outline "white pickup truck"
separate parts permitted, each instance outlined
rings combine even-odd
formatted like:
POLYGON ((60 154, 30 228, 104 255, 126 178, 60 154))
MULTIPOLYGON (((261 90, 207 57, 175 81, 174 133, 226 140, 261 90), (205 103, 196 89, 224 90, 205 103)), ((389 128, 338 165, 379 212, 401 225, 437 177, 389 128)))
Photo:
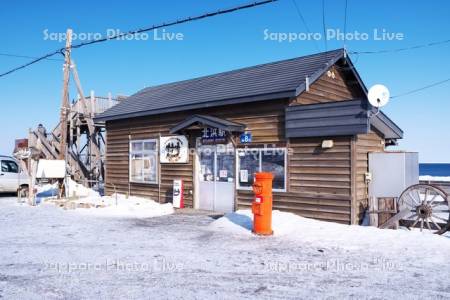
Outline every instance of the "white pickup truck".
POLYGON ((13 193, 20 192, 24 196, 27 194, 28 190, 29 179, 27 174, 21 170, 17 161, 13 158, 8 156, 4 156, 0 155, 0 168, 1 166, 0 175, 0 193, 13 193))

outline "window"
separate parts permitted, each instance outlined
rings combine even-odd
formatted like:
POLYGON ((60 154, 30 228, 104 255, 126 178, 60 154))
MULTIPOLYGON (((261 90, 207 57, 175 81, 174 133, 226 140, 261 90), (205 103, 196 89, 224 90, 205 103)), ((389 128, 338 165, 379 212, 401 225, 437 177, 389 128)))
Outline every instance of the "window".
POLYGON ((157 143, 157 139, 149 139, 147 140, 136 140, 130 141, 130 182, 143 183, 158 183, 158 176, 157 143))
POLYGON ((242 150, 237 150, 238 156, 238 177, 239 187, 247 188, 251 188, 254 181, 254 174, 260 171, 260 149, 248 150, 250 151, 242 150))
POLYGON ((18 166, 14 161, 3 160, 5 161, 1 161, 1 170, 2 172, 15 173, 19 173, 18 166))
POLYGON ((238 172, 238 188, 243 189, 250 189, 254 181, 254 173, 259 172, 270 172, 274 175, 273 184, 273 191, 286 191, 286 149, 282 148, 266 148, 264 149, 253 149, 237 150, 238 172))

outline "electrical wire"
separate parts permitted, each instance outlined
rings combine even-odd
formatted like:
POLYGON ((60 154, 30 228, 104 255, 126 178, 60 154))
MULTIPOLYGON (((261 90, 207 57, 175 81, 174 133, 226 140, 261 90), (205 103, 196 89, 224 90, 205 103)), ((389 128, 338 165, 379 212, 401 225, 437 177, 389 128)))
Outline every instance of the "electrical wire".
MULTIPOLYGON (((391 95, 391 99, 393 99, 409 95, 414 94, 433 87, 450 82, 450 78, 444 80, 442 80, 422 87, 411 90, 407 92, 392 96, 391 95)), ((350 70, 356 70, 356 65, 358 61, 360 56, 358 55, 361 53, 354 53, 353 51, 352 55, 356 55, 356 57, 353 62, 353 66, 348 65, 348 66, 343 67, 336 65, 334 66, 341 70, 345 71, 350 70)))
POLYGON ((450 78, 430 84, 426 86, 421 87, 407 92, 390 97, 393 98, 391 99, 397 98, 408 95, 416 93, 421 91, 427 89, 443 84, 450 81, 450 78))
MULTIPOLYGON (((219 15, 221 15, 237 11, 255 7, 260 6, 274 2, 276 2, 279 0, 262 0, 264 1, 259 1, 245 4, 226 9, 222 9, 215 11, 206 13, 192 17, 188 17, 183 19, 179 19, 170 22, 166 22, 148 27, 129 31, 117 34, 112 36, 108 36, 93 40, 77 44, 71 46, 71 48, 80 48, 84 46, 90 45, 107 41, 112 40, 118 39, 122 37, 128 36, 163 28, 181 24, 199 20, 219 15)), ((49 58, 57 54, 64 54, 66 49, 64 47, 59 49, 45 55, 37 58, 33 60, 26 64, 19 66, 8 71, 4 73, 0 74, 0 78, 27 67, 41 61, 49 58)))
POLYGON ((266 4, 273 2, 277 2, 279 0, 263 0, 265 1, 260 1, 246 4, 228 9, 224 9, 192 17, 188 17, 183 19, 177 19, 177 20, 152 26, 147 28, 139 29, 122 33, 109 37, 109 36, 102 38, 78 44, 71 47, 74 48, 79 48, 84 46, 116 39, 127 36, 134 35, 140 33, 151 31, 165 27, 168 27, 181 24, 206 18, 233 12, 266 4))
POLYGON ((345 0, 345 4, 344 17, 344 38, 343 42, 344 50, 346 49, 346 41, 347 25, 347 12, 348 4, 348 0, 345 0))
POLYGON ((10 74, 19 70, 27 67, 43 60, 45 60, 57 54, 62 53, 62 51, 64 50, 60 49, 45 55, 41 57, 35 59, 30 62, 12 69, 4 73, 0 74, 0 78, 10 74))
POLYGON ((417 45, 409 47, 400 48, 394 49, 389 49, 373 51, 352 51, 348 53, 352 54, 375 54, 388 53, 392 53, 406 51, 417 49, 445 44, 450 43, 450 39, 449 39, 447 40, 446 40, 417 45))
POLYGON ((326 32, 325 15, 325 0, 322 0, 322 23, 324 36, 323 36, 325 48, 325 51, 327 51, 327 37, 326 32))
MULTIPOLYGON (((300 19, 303 24, 303 25, 307 31, 310 37, 311 36, 312 36, 311 32, 301 12, 300 8, 299 8, 297 3, 296 0, 292 0, 292 1, 294 5, 298 15, 300 19)), ((320 52, 319 47, 316 40, 314 39, 312 39, 314 43, 315 47, 318 52, 320 52)))
POLYGON ((355 57, 353 60, 353 57, 351 63, 352 61, 353 66, 348 64, 346 65, 348 66, 338 66, 337 64, 334 66, 341 70, 356 70, 356 66, 360 58, 360 55, 357 53, 353 53, 347 52, 347 54, 355 55, 353 56, 355 57))
MULTIPOLYGON (((17 58, 22 58, 33 59, 37 59, 37 57, 36 57, 21 55, 6 53, 0 53, 0 56, 10 57, 17 58)), ((63 59, 57 59, 51 58, 47 58, 47 60, 58 61, 63 61, 63 59)))

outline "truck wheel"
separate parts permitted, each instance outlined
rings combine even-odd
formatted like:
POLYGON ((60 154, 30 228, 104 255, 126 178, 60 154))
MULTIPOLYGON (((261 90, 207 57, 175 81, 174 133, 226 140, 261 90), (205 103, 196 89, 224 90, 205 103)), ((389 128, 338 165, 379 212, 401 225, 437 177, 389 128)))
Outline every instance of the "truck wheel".
POLYGON ((18 191, 18 195, 19 194, 21 198, 27 198, 29 194, 29 190, 27 186, 21 186, 18 191))

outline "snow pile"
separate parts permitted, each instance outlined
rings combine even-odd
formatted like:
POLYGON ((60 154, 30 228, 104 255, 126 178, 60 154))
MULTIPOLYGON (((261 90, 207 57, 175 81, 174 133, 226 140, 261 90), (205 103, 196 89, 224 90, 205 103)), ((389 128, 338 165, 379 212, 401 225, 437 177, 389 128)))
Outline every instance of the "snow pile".
MULTIPOLYGON (((272 216, 272 228, 274 232, 274 237, 278 237, 317 245, 321 245, 326 248, 332 245, 340 248, 349 249, 356 249, 376 246, 381 248, 392 249, 401 248, 407 245, 418 245, 418 241, 432 245, 436 245, 437 252, 441 251, 442 242, 446 244, 450 247, 450 239, 442 236, 435 235, 427 231, 422 232, 418 231, 396 230, 380 229, 373 227, 354 225, 347 225, 310 219, 299 216, 292 213, 282 212, 275 210, 272 216)), ((215 231, 225 232, 234 235, 243 235, 252 236, 251 232, 253 220, 253 216, 251 210, 239 210, 234 213, 230 213, 212 223, 209 227, 215 231)), ((418 251, 422 251, 419 246, 418 251)))
POLYGON ((172 214, 174 210, 171 203, 160 204, 152 200, 133 196, 129 197, 119 194, 114 194, 111 196, 102 196, 97 192, 73 181, 69 178, 68 185, 68 189, 69 199, 54 199, 58 194, 58 184, 48 184, 38 187, 36 197, 38 203, 44 202, 47 203, 52 203, 62 208, 67 209, 74 210, 79 213, 98 216, 113 217, 147 218, 172 214))
POLYGON ((92 208, 79 208, 75 211, 85 214, 107 217, 121 217, 144 218, 154 217, 172 214, 174 211, 173 207, 171 203, 160 204, 152 200, 133 196, 127 198, 125 195, 115 194, 111 196, 81 198, 76 202, 79 204, 86 204, 86 207, 94 207, 92 208))
POLYGON ((223 216, 212 223, 210 227, 219 231, 223 231, 231 233, 244 234, 248 234, 251 232, 253 225, 253 216, 250 210, 239 210, 233 213, 228 213, 223 216))
POLYGON ((419 179, 421 181, 437 181, 446 182, 450 182, 450 176, 437 176, 423 175, 425 176, 420 176, 419 179))
POLYGON ((89 188, 84 187, 82 184, 77 183, 71 179, 69 179, 66 188, 68 189, 68 193, 69 197, 100 197, 99 193, 89 188))
MULTIPOLYGON (((342 230, 352 227, 359 228, 356 226, 351 226, 334 223, 320 221, 306 218, 290 213, 274 210, 272 214, 272 227, 275 236, 295 236, 304 235, 308 232, 314 232, 314 236, 318 237, 323 235, 323 237, 340 235, 342 230)), ((233 213, 229 213, 212 223, 211 227, 232 233, 237 233, 250 234, 253 226, 253 213, 249 210, 239 210, 233 213)))
MULTIPOLYGON (((67 183, 68 197, 99 197, 99 193, 93 190, 94 189, 87 188, 71 179, 69 179, 67 183)), ((58 183, 56 182, 52 184, 45 184, 41 186, 36 186, 36 196, 40 198, 54 197, 58 195, 58 183)))
POLYGON ((58 183, 53 183, 55 184, 47 184, 40 186, 36 186, 36 197, 43 198, 57 196, 58 194, 58 183))

